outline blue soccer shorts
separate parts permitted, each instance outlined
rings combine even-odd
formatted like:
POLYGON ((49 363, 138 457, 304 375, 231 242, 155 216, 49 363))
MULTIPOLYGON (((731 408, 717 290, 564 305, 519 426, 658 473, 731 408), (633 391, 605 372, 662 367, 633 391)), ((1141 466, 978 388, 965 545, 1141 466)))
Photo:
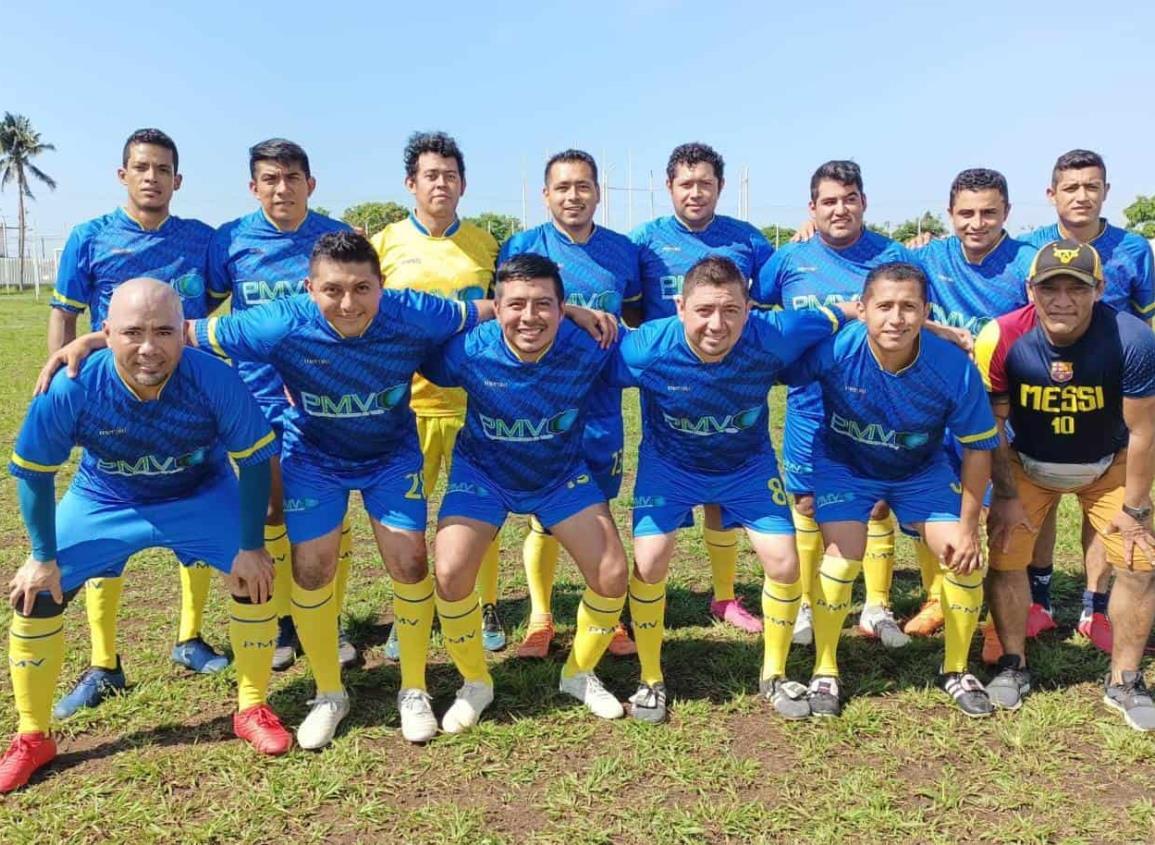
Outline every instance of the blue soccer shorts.
POLYGON ((613 500, 619 495, 622 482, 622 470, 624 455, 624 434, 622 417, 620 411, 616 414, 587 419, 583 437, 582 451, 587 465, 606 501, 613 500))
POLYGON ((909 477, 895 480, 866 479, 854 470, 824 455, 816 455, 813 478, 815 486, 816 521, 820 523, 847 521, 867 523, 875 503, 885 501, 894 512, 901 526, 910 526, 925 522, 959 521, 961 506, 961 491, 957 476, 944 456, 939 452, 928 465, 909 477))
POLYGON ((786 418, 783 443, 781 453, 781 468, 786 491, 793 495, 809 494, 815 492, 813 449, 812 445, 818 436, 822 424, 821 420, 795 413, 788 413, 786 418))

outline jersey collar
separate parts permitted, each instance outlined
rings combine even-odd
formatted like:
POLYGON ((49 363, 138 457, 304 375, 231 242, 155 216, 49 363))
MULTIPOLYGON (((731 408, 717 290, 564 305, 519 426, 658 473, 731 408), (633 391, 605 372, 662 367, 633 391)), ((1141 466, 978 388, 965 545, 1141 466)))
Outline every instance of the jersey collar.
POLYGON ((294 228, 290 229, 283 229, 276 224, 265 212, 263 207, 257 209, 265 222, 274 232, 281 234, 292 234, 300 231, 308 220, 311 212, 307 209, 305 215, 300 224, 294 228))
POLYGON ((977 262, 972 262, 967 258, 965 250, 963 247, 961 239, 958 239, 958 245, 959 251, 963 258, 964 262, 972 266, 979 267, 992 255, 998 250, 1009 236, 1004 228, 998 241, 985 253, 981 256, 977 262))
MULTIPOLYGON (((1099 218, 1100 225, 1099 232, 1088 242, 1092 244, 1098 240, 1108 231, 1109 225, 1109 221, 1105 218, 1099 218)), ((1057 231, 1061 239, 1070 239, 1070 236, 1060 221, 1057 225, 1057 231)))
POLYGON ((439 236, 432 235, 429 229, 422 224, 417 217, 415 211, 411 211, 408 218, 412 225, 424 236, 433 239, 446 239, 452 237, 460 229, 461 223, 460 218, 456 217, 446 230, 443 235, 439 236))
POLYGON ((576 241, 551 218, 549 224, 559 236, 567 243, 572 245, 581 246, 589 244, 593 239, 598 229, 597 224, 593 223, 588 237, 583 241, 576 241))
MULTIPOLYGON (((551 350, 557 341, 557 335, 550 344, 539 353, 533 359, 525 358, 510 345, 503 332, 501 332, 502 341, 510 355, 520 364, 535 364, 540 363, 551 350)), ((559 325, 559 334, 561 329, 559 325)))
POLYGON ((167 225, 172 218, 172 215, 167 215, 159 225, 151 229, 146 227, 123 207, 117 207, 117 214, 121 222, 142 232, 159 232, 167 225))
POLYGON ((901 376, 915 367, 921 357, 922 345, 922 331, 920 330, 919 336, 916 342, 917 346, 916 353, 911 363, 896 372, 891 372, 884 367, 878 359, 870 342, 868 336, 864 340, 868 350, 880 371, 888 375, 896 377, 901 376))
MULTIPOLYGON (((115 361, 110 352, 109 358, 110 364, 119 382, 132 398, 141 403, 156 401, 161 399, 164 390, 171 381, 176 371, 176 367, 160 386, 155 399, 143 399, 128 382, 121 373, 115 361)), ((177 367, 181 366, 179 361, 177 367)))
POLYGON ((718 218, 716 214, 710 218, 706 225, 698 229, 694 229, 687 225, 676 213, 671 215, 674 224, 684 232, 695 235, 702 235, 712 227, 718 218))

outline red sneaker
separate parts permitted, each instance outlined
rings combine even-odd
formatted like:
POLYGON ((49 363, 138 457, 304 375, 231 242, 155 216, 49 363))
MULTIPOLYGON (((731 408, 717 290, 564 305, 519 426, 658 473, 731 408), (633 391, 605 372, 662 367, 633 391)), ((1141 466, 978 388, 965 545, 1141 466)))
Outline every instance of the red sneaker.
POLYGON ((40 732, 17 734, 12 740, 8 749, 0 760, 0 793, 9 793, 24 786, 34 773, 52 761, 57 755, 56 742, 49 736, 40 732))
POLYGON ((761 633, 763 629, 762 621, 750 613, 742 604, 740 598, 725 600, 715 600, 710 603, 710 613, 717 619, 749 633, 761 633))
POLYGON ((523 641, 518 648, 516 656, 523 659, 543 659, 547 657, 555 631, 551 616, 548 621, 536 622, 531 621, 523 641))
POLYGON ((908 621, 903 627, 903 632, 910 636, 927 637, 932 636, 944 627, 945 619, 939 598, 929 598, 922 606, 917 614, 908 621))
POLYGON ((273 756, 284 754, 292 748, 292 736, 282 725, 278 717, 268 704, 259 704, 233 714, 233 725, 236 736, 244 740, 260 753, 273 756))
POLYGON ((633 655, 637 654, 637 647, 634 641, 630 637, 626 629, 625 624, 619 623, 607 648, 607 650, 611 655, 620 657, 633 655))
POLYGON ((1050 612, 1040 604, 1033 603, 1029 606, 1026 628, 1026 638, 1034 638, 1047 631, 1055 629, 1057 626, 1050 612))
POLYGON ((1090 616, 1081 618, 1077 626, 1078 633, 1087 638, 1098 648, 1108 654, 1112 654, 1113 636, 1111 622, 1105 614, 1099 613, 1094 613, 1090 616))

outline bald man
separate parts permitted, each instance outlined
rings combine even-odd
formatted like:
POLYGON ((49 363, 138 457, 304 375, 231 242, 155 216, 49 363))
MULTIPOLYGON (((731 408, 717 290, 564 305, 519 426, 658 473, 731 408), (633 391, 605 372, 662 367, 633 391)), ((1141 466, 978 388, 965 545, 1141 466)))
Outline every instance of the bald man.
POLYGON ((114 291, 103 330, 109 348, 91 356, 75 379, 62 372, 31 402, 8 466, 17 483, 21 511, 31 542, 31 554, 10 582, 10 600, 15 611, 10 627, 9 662, 19 718, 19 732, 0 761, 0 794, 17 789, 56 756, 56 744, 49 734, 51 702, 64 656, 63 611, 87 578, 120 575, 132 553, 159 546, 203 560, 226 575, 232 596, 230 634, 238 674, 239 706, 233 722, 236 733, 266 755, 286 752, 292 740, 264 700, 277 626, 270 604, 273 564, 263 547, 263 524, 270 483, 269 461, 279 447, 275 435, 240 378, 227 365, 198 350, 185 350, 181 302, 171 287, 152 279, 133 279, 114 291), (53 479, 76 445, 84 449, 74 480, 57 506, 53 479), (230 456, 239 468, 239 480, 229 465, 230 456))

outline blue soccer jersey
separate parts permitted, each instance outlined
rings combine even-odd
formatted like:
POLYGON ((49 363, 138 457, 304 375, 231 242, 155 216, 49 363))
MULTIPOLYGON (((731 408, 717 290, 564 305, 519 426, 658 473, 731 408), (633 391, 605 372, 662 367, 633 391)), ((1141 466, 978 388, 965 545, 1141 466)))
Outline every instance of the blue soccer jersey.
MULTIPOLYGON (((310 211, 300 226, 294 231, 281 231, 259 210, 221 226, 213 238, 209 254, 209 278, 210 296, 221 298, 232 296, 232 312, 240 312, 303 292, 311 251, 317 239, 325 233, 350 229, 344 222, 310 211)), ((238 360, 237 369, 255 397, 263 404, 281 405, 285 402, 283 384, 272 366, 254 361, 238 360)))
POLYGON ((762 233, 749 223, 726 216, 717 215, 705 229, 693 232, 674 215, 648 221, 631 232, 630 239, 639 246, 641 269, 641 295, 644 321, 676 315, 674 298, 681 294, 684 277, 693 265, 707 256, 719 256, 733 260, 747 279, 755 279, 774 253, 774 249, 762 233))
POLYGON ((128 280, 141 277, 153 278, 171 285, 180 294, 186 318, 194 319, 208 315, 208 252, 214 229, 201 221, 170 216, 156 230, 145 229, 122 208, 79 225, 71 231, 60 258, 51 306, 75 313, 88 309, 93 330, 100 329, 107 314, 108 303, 116 287, 128 280))
POLYGON ((961 241, 955 236, 935 240, 914 253, 928 274, 931 317, 937 323, 965 329, 976 336, 988 321, 1026 305, 1026 280, 1037 249, 1004 233, 999 243, 977 263, 972 263, 966 258, 961 241))
POLYGON ((343 464, 352 471, 395 454, 400 447, 416 443, 416 423, 409 403, 412 377, 423 359, 438 345, 476 322, 476 306, 411 291, 384 290, 375 316, 360 336, 343 338, 326 320, 308 294, 299 294, 235 314, 196 322, 197 343, 223 357, 259 362, 273 367, 292 399, 284 417, 284 450, 286 458, 297 452, 309 453, 331 465, 343 464))
POLYGON ((942 448, 946 427, 964 448, 990 450, 998 445, 997 430, 980 374, 963 350, 923 329, 916 361, 896 374, 882 368, 869 345, 865 323, 854 323, 831 339, 810 350, 782 379, 791 384, 817 383, 821 389, 824 414, 814 451, 868 479, 897 480, 914 476, 936 460, 944 460, 942 448))
POLYGON ((228 456, 241 465, 266 461, 279 450, 272 430, 237 374, 227 365, 196 349, 186 349, 156 400, 142 402, 119 375, 111 351, 102 350, 87 358, 75 380, 58 371, 47 392, 34 398, 18 436, 8 469, 14 476, 30 478, 59 471, 75 445, 85 449, 70 489, 89 498, 115 505, 156 503, 184 498, 232 474, 228 456))
POLYGON ((465 425, 454 448, 454 460, 460 455, 502 489, 517 493, 549 490, 583 461, 583 432, 590 398, 611 351, 601 349, 593 338, 568 320, 562 320, 553 344, 535 361, 524 361, 517 357, 506 343, 499 324, 492 320, 449 342, 422 365, 422 373, 434 383, 446 387, 464 387, 468 396, 465 425))
POLYGON ((782 370, 814 344, 830 336, 841 324, 841 319, 825 307, 792 313, 755 311, 750 315, 742 335, 725 358, 717 362, 703 362, 687 342, 683 323, 676 316, 649 322, 623 339, 605 377, 619 386, 638 386, 641 390, 643 425, 642 451, 651 450, 670 465, 693 471, 712 474, 733 472, 752 460, 773 454, 769 437, 767 395, 782 370))
MULTIPOLYGON (((1105 281, 1105 286, 1102 301, 1118 311, 1128 311, 1143 320, 1151 320, 1155 313, 1155 277, 1151 246, 1142 236, 1110 224, 1104 218, 1100 235, 1090 241, 1100 255, 1105 281)), ((1036 248, 1065 238, 1056 223, 1034 230, 1021 239, 1036 248)))

